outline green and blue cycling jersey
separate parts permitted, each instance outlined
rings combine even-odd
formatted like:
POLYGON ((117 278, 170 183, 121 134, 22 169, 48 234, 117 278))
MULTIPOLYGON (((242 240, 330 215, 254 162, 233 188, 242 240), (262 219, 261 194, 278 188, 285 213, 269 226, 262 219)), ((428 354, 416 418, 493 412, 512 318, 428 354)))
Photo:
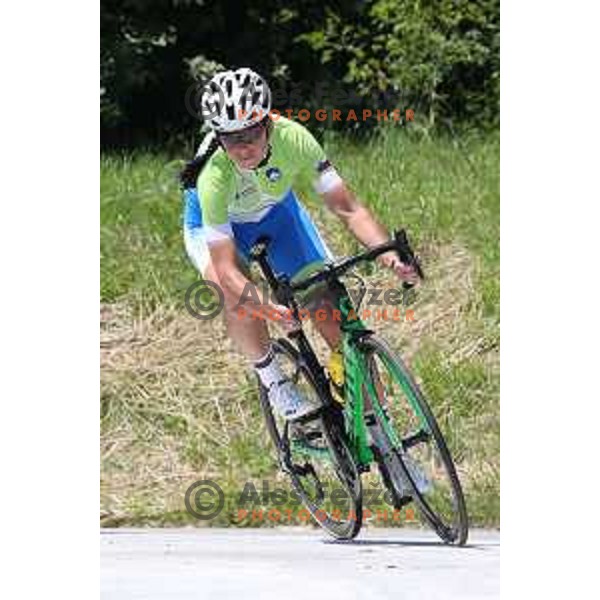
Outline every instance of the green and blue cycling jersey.
POLYGON ((221 147, 210 158, 198 177, 197 190, 193 188, 185 191, 184 230, 187 237, 200 236, 208 246, 222 240, 231 239, 244 259, 248 260, 251 247, 262 235, 271 238, 269 257, 276 274, 292 278, 300 276, 313 267, 331 258, 331 254, 303 205, 302 199, 329 191, 342 181, 328 160, 323 149, 305 127, 297 123, 281 117, 273 122, 269 140, 270 152, 267 159, 255 170, 241 170, 221 147))

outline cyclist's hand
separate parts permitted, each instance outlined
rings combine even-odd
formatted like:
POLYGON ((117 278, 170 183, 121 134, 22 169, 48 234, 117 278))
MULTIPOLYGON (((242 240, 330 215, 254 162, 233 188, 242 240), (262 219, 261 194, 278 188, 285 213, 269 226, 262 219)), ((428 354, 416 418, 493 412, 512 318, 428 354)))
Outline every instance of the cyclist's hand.
POLYGON ((392 270, 400 280, 413 284, 415 284, 419 281, 419 277, 414 267, 407 265, 400 261, 396 253, 391 251, 379 256, 376 260, 380 265, 392 270))

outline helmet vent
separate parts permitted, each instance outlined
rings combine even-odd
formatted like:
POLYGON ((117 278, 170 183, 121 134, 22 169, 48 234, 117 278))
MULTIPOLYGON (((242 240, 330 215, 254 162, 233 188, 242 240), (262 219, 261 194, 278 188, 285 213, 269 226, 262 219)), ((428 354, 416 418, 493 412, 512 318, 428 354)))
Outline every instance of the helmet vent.
POLYGON ((208 92, 203 98, 204 114, 211 113, 204 119, 213 130, 225 132, 244 128, 269 111, 271 107, 271 93, 268 85, 262 77, 247 67, 216 74, 210 82, 208 92))

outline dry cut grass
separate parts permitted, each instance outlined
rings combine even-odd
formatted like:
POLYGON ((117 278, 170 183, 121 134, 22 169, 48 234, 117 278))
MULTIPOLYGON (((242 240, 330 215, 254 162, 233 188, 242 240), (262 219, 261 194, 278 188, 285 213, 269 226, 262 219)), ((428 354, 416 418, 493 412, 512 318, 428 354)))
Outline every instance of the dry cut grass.
MULTIPOLYGON (((229 503, 249 479, 282 482, 265 434, 253 377, 227 337, 222 320, 196 321, 181 306, 161 306, 144 318, 134 313, 130 304, 123 302, 101 306, 101 513, 108 524, 149 522, 176 523, 185 520, 184 495, 188 485, 202 478, 214 478, 227 491, 229 503)), ((429 276, 416 297, 413 323, 371 321, 370 325, 392 342, 416 373, 438 417, 456 457, 474 522, 494 525, 498 519, 499 471, 499 417, 498 394, 499 365, 498 332, 493 323, 487 326, 476 285, 480 264, 460 245, 426 246, 422 251, 429 276)), ((389 275, 380 273, 367 277, 368 286, 387 288, 398 285, 389 275)), ((322 341, 315 340, 320 355, 326 354, 322 341)))

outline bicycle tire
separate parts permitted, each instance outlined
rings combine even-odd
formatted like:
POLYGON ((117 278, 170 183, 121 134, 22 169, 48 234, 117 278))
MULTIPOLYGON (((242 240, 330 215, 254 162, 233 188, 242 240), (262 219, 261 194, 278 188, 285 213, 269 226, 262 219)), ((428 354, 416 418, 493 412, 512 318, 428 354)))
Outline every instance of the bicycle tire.
MULTIPOLYGON (((468 536, 468 518, 464 496, 452 457, 436 420, 422 392, 411 373, 402 360, 386 341, 371 333, 360 341, 360 345, 365 357, 369 377, 373 378, 373 361, 368 362, 373 355, 387 358, 383 362, 394 366, 393 370, 388 370, 396 380, 403 379, 399 383, 403 389, 409 388, 413 398, 427 424, 430 435, 436 446, 451 484, 454 521, 450 526, 437 514, 428 501, 425 495, 420 492, 403 459, 403 452, 393 449, 405 480, 410 484, 410 494, 427 522, 445 542, 464 546, 468 536)), ((383 464, 383 471, 380 463, 380 469, 384 485, 390 489, 395 503, 405 504, 406 500, 392 484, 391 490, 388 486, 392 477, 390 464, 383 464)), ((381 463, 381 455, 375 454, 377 460, 381 463)), ((393 445, 392 441, 388 437, 388 441, 393 445)), ((393 423, 388 421, 393 428, 393 423)))

